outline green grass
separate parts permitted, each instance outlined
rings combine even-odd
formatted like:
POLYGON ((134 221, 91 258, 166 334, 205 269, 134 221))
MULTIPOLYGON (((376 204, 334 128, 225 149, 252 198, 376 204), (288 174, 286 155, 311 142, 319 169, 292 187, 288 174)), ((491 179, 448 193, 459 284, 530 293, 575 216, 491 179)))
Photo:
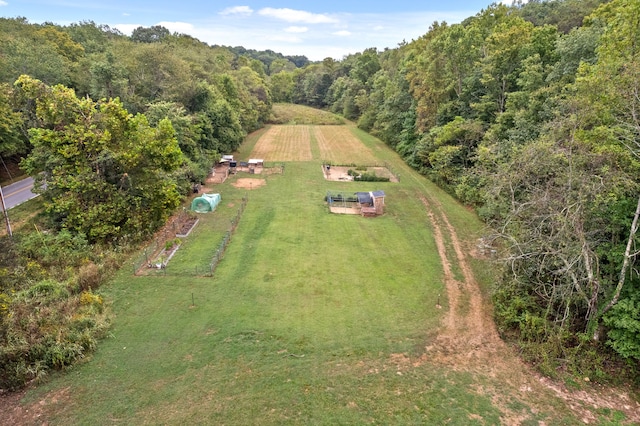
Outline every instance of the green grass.
MULTIPOLYGON (((318 163, 288 163, 284 175, 254 176, 267 179, 267 185, 250 191, 248 204, 222 262, 212 278, 196 277, 190 272, 207 260, 223 237, 246 191, 233 187, 234 176, 218 187, 223 200, 214 213, 200 215, 201 221, 171 261, 166 276, 135 277, 125 267, 102 292, 116 315, 110 337, 101 344, 92 359, 27 394, 27 402, 48 397, 45 412, 49 424, 422 424, 500 424, 501 411, 484 387, 500 389, 503 398, 511 398, 513 388, 492 382, 492 378, 428 364, 415 367, 401 359, 416 359, 433 337, 444 310, 436 309, 438 299, 445 306, 441 267, 425 209, 416 194, 426 193, 440 200, 450 219, 472 242, 482 227, 474 216, 404 165, 396 155, 366 134, 356 131, 383 161, 389 161, 404 175, 400 183, 365 183, 325 182, 318 163), (362 191, 383 189, 387 195, 385 216, 374 218, 329 214, 323 200, 327 190, 362 191)), ((529 415, 536 419, 561 419, 563 424, 575 424, 562 408, 560 417, 550 410, 529 415)))
POLYGON ((242 144, 239 148, 237 154, 237 158, 249 159, 252 151, 255 145, 260 138, 266 131, 268 128, 268 126, 251 133, 247 136, 242 144))
MULTIPOLYGON (((44 203, 42 197, 36 197, 22 203, 8 210, 8 217, 12 232, 15 232, 24 226, 29 226, 32 230, 34 225, 38 220, 38 213, 42 211, 44 203)), ((0 212, 0 219, 2 223, 0 226, 0 236, 7 235, 6 221, 3 213, 0 212)))

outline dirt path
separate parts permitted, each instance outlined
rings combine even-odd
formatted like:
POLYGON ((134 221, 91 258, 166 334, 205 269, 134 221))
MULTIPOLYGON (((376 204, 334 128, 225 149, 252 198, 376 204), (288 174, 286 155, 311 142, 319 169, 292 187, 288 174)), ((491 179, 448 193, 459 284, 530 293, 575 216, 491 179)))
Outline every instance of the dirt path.
POLYGON ((473 360, 484 364, 488 357, 493 357, 499 350, 507 350, 506 346, 499 337, 490 315, 490 311, 485 308, 478 284, 475 280, 472 270, 466 258, 465 252, 455 230, 438 205, 436 214, 427 199, 422 196, 421 200, 427 211, 433 230, 439 256, 443 266, 445 286, 449 303, 449 309, 445 317, 443 326, 434 345, 427 348, 427 353, 432 361, 434 354, 438 362, 449 363, 453 365, 466 364, 473 360), (452 269, 452 263, 447 252, 443 231, 446 232, 454 251, 456 265, 460 268, 462 280, 457 279, 452 269))
POLYGON ((504 343, 499 336, 492 318, 490 306, 485 302, 466 255, 472 251, 461 241, 437 200, 428 200, 423 196, 421 201, 425 208, 433 231, 438 253, 442 263, 449 308, 443 320, 442 327, 434 341, 427 346, 423 355, 412 363, 414 367, 429 363, 443 365, 455 371, 464 371, 489 378, 488 383, 500 383, 500 389, 492 389, 487 385, 480 391, 492 396, 493 402, 502 412, 502 424, 520 424, 527 420, 527 415, 521 411, 515 411, 510 400, 514 398, 535 409, 541 402, 539 396, 544 394, 561 399, 586 424, 593 424, 598 421, 597 412, 600 408, 623 411, 629 424, 640 424, 640 404, 618 389, 609 389, 595 385, 587 390, 570 391, 563 386, 539 375, 521 361, 511 348, 504 343), (459 269, 458 279, 454 270, 454 265, 459 269))

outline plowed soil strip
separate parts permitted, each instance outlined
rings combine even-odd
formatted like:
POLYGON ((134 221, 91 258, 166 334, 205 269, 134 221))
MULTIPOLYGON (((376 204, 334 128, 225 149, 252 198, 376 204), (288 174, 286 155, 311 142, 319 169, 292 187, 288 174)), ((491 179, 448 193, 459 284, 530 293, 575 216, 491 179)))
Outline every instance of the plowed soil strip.
POLYGON ((277 125, 271 127, 260 137, 251 153, 251 158, 259 158, 268 161, 308 161, 312 160, 310 140, 310 127, 305 125, 277 125))
POLYGON ((341 125, 328 125, 324 126, 315 126, 313 130, 320 152, 321 157, 320 160, 329 161, 335 164, 350 164, 369 165, 376 164, 378 161, 369 148, 364 145, 360 140, 353 135, 347 126, 341 125))

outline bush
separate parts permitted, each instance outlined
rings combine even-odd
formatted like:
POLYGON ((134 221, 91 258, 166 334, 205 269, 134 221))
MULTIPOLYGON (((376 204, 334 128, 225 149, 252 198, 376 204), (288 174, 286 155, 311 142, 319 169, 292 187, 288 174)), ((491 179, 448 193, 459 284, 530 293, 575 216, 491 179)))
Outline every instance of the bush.
POLYGON ((53 302, 61 299, 65 299, 69 297, 69 292, 66 285, 49 279, 49 280, 42 281, 35 284, 19 295, 28 302, 35 302, 40 305, 47 305, 53 302))
POLYGON ((63 230, 57 233, 51 232, 39 232, 23 234, 18 243, 18 248, 23 256, 38 261, 43 267, 54 267, 63 268, 67 266, 76 266, 80 265, 82 261, 91 255, 91 248, 86 238, 83 234, 72 235, 69 231, 63 230))
POLYGON ((102 281, 102 275, 101 268, 93 262, 88 262, 80 267, 78 271, 77 281, 79 290, 84 291, 98 288, 102 281))
POLYGON ((387 177, 381 177, 376 175, 375 172, 369 173, 362 173, 358 172, 359 168, 356 168, 356 170, 350 169, 347 172, 348 175, 354 177, 354 180, 372 182, 388 182, 391 180, 387 177))
POLYGON ((0 325, 0 389, 15 390, 34 380, 42 380, 49 370, 59 370, 74 364, 85 357, 87 353, 95 348, 99 339, 105 335, 109 325, 101 297, 88 291, 73 295, 65 284, 49 279, 37 283, 24 290, 17 292, 12 299, 8 301, 8 310, 12 315, 5 315, 0 325))
POLYGON ((619 301, 607 314, 604 318, 605 325, 609 327, 607 344, 620 355, 626 359, 631 359, 640 360, 640 296, 636 293, 619 301))

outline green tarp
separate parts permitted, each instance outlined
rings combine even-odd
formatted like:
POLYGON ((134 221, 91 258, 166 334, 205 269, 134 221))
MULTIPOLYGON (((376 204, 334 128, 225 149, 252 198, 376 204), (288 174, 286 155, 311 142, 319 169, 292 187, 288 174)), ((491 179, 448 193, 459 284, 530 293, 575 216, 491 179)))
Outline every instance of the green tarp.
POLYGON ((204 213, 214 211, 217 206, 221 200, 220 194, 202 194, 201 196, 194 198, 191 204, 191 210, 200 213, 204 213))

